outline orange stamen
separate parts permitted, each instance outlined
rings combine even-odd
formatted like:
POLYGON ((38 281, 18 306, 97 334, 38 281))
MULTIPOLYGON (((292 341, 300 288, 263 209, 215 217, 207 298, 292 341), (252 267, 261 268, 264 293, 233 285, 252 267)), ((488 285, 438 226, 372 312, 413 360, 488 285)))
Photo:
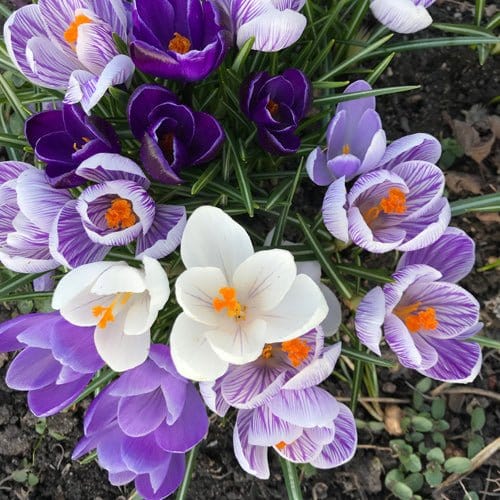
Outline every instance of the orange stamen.
POLYGON ((133 292, 127 292, 122 294, 118 294, 109 306, 103 306, 99 305, 92 308, 92 314, 96 317, 102 316, 96 326, 102 329, 106 327, 108 322, 113 322, 115 319, 114 313, 114 309, 118 302, 123 305, 127 303, 131 296, 133 292))
POLYGON ((105 217, 108 227, 112 229, 124 229, 133 226, 137 221, 137 217, 133 211, 131 201, 121 198, 117 198, 112 201, 111 206, 106 212, 105 217))
POLYGON ((281 347, 283 351, 287 353, 290 361, 294 367, 298 367, 308 356, 311 349, 309 345, 302 339, 297 338, 289 341, 282 342, 281 347))
POLYGON ((221 312, 225 308, 227 308, 227 315, 237 320, 245 319, 246 315, 246 307, 241 305, 236 298, 236 290, 231 287, 223 287, 219 289, 219 293, 224 298, 216 297, 214 298, 212 304, 216 312, 221 312))
POLYGON ((274 119, 275 118, 279 110, 279 104, 274 101, 270 99, 267 105, 266 104, 266 108, 274 119))
POLYGON ((372 207, 365 212, 364 212, 363 216, 367 224, 371 223, 383 212, 387 214, 405 214, 407 209, 406 204, 406 195, 398 188, 390 188, 387 197, 382 198, 378 206, 372 207))
POLYGON ((277 449, 278 448, 281 452, 284 449, 287 444, 283 441, 281 441, 275 445, 277 449))
POLYGON ((272 357, 272 352, 273 348, 272 345, 268 344, 266 344, 262 351, 262 353, 261 355, 264 359, 268 359, 272 357))
POLYGON ((74 19, 63 34, 64 40, 68 43, 72 45, 77 42, 78 34, 78 29, 80 25, 92 22, 92 19, 83 14, 77 14, 74 19))
POLYGON ((436 318, 436 313, 434 308, 428 307, 419 311, 421 303, 417 301, 417 303, 395 308, 394 313, 402 320, 403 320, 408 329, 411 333, 415 333, 420 330, 434 330, 440 325, 436 318))
POLYGON ((175 32, 173 38, 169 41, 168 48, 170 50, 180 54, 185 54, 190 50, 191 46, 191 41, 187 38, 181 35, 177 32, 175 32))
POLYGON ((349 144, 345 144, 342 149, 342 154, 345 155, 350 154, 351 149, 349 144))
MULTIPOLYGON (((75 152, 80 149, 84 145, 80 146, 76 143, 78 142, 74 142, 73 144, 73 148, 75 152)), ((91 139, 87 137, 82 137, 82 141, 83 143, 87 143, 90 142, 91 139)))

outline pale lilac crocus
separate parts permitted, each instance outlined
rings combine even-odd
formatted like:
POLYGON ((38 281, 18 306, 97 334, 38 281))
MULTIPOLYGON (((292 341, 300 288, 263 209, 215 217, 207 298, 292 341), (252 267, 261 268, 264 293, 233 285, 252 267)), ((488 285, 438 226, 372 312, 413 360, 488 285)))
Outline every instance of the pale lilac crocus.
POLYGON ((53 313, 38 313, 19 316, 0 325, 0 352, 20 351, 11 363, 6 375, 6 383, 12 389, 28 391, 28 407, 38 418, 56 414, 75 401, 98 370, 103 367, 104 363, 97 353, 93 340, 93 329, 75 326, 66 321, 58 312, 53 313))
POLYGON ((356 332, 361 342, 379 355, 383 329, 386 342, 396 355, 403 366, 414 369, 431 378, 449 382, 471 382, 478 374, 482 361, 480 345, 466 340, 481 330, 483 324, 479 323, 479 304, 473 296, 454 282, 462 278, 469 271, 474 258, 474 246, 472 241, 459 230, 451 229, 433 244, 426 248, 405 254, 397 270, 393 275, 394 282, 371 290, 363 299, 358 307, 355 320, 356 332))
POLYGON ((113 1, 93 0, 41 0, 36 4, 24 6, 13 13, 7 20, 4 26, 4 38, 9 55, 23 75, 33 84, 66 92, 65 102, 73 104, 79 102, 88 114, 111 86, 125 83, 131 76, 134 70, 132 60, 126 55, 119 53, 113 38, 114 33, 127 43, 129 37, 130 25, 128 7, 127 3, 120 0, 113 1))
POLYGON ((432 18, 427 10, 436 0, 371 0, 370 7, 373 14, 381 23, 392 31, 405 34, 414 33, 428 27, 432 22, 432 18))
MULTIPOLYGON (((386 137, 379 114, 375 110, 376 102, 375 97, 364 97, 343 102, 338 105, 334 116, 328 126, 326 135, 327 143, 326 151, 318 147, 310 153, 307 159, 306 168, 310 178, 317 185, 325 186, 342 177, 348 180, 377 168, 386 150, 386 137)), ((367 91, 373 89, 366 81, 358 80, 350 85, 345 89, 344 94, 367 91)))
POLYGON ((304 15, 299 12, 305 4, 305 0, 212 0, 218 8, 224 23, 234 36, 237 46, 241 48, 250 37, 255 37, 252 47, 253 50, 265 52, 273 52, 281 50, 290 46, 298 40, 306 27, 307 21, 304 15))
POLYGON ((389 170, 379 169, 360 176, 347 193, 346 182, 344 176, 333 182, 328 189, 323 202, 323 218, 327 228, 333 236, 346 243, 350 240, 355 244, 371 252, 381 253, 393 250, 408 251, 420 249, 436 241, 444 232, 450 220, 451 213, 448 201, 443 197, 444 183, 443 172, 436 166, 426 161, 409 161, 398 164, 389 170))

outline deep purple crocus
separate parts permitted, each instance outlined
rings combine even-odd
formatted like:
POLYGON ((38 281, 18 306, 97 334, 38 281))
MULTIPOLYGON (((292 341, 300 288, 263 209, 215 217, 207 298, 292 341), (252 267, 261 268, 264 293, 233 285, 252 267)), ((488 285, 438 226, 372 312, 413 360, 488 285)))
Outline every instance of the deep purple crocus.
POLYGON ((355 320, 356 332, 362 343, 380 356, 380 343, 383 329, 386 341, 403 366, 415 369, 426 376, 442 381, 466 383, 472 381, 478 374, 482 360, 480 347, 477 343, 466 341, 483 327, 479 321, 479 304, 472 295, 454 283, 468 273, 474 260, 474 245, 471 239, 459 230, 451 228, 430 247, 406 253, 393 276, 394 282, 371 290, 363 299, 358 307, 355 320))
POLYGON ((299 123, 304 117, 311 103, 311 85, 305 74, 298 70, 293 68, 284 70, 283 74, 272 77, 265 71, 257 73, 251 76, 241 89, 241 109, 248 118, 256 124, 259 143, 263 149, 273 154, 282 155, 295 153, 300 145, 300 139, 295 133, 299 123))
POLYGON ((64 104, 61 109, 43 111, 32 116, 25 122, 25 134, 28 141, 33 148, 37 158, 46 164, 46 173, 50 183, 55 187, 74 187, 86 182, 86 180, 76 175, 75 170, 83 161, 98 153, 119 153, 121 148, 119 139, 113 128, 108 122, 97 116, 88 116, 79 105, 64 104))
POLYGON ((20 351, 10 365, 6 375, 6 383, 12 389, 28 391, 28 406, 36 416, 41 417, 52 415, 64 409, 77 399, 97 370, 103 367, 104 363, 97 353, 93 338, 93 328, 75 326, 66 321, 59 312, 30 314, 17 317, 0 325, 0 352, 20 351))
POLYGON ((92 403, 86 413, 84 421, 84 436, 77 445, 73 454, 74 460, 96 448, 99 465, 108 470, 110 482, 115 485, 122 485, 134 480, 137 492, 149 500, 161 499, 171 494, 182 483, 185 467, 185 453, 196 445, 206 436, 208 429, 208 418, 201 398, 192 384, 178 374, 171 360, 169 347, 157 344, 151 346, 149 357, 143 364, 126 372, 102 391, 92 403))
POLYGON ((371 252, 382 253, 397 249, 403 251, 417 250, 434 242, 443 234, 450 220, 451 214, 448 202, 443 196, 444 178, 442 171, 435 165, 422 161, 409 161, 397 165, 390 170, 380 169, 370 172, 359 177, 347 194, 345 177, 338 179, 329 186, 323 202, 323 218, 327 228, 333 236, 345 242, 351 241, 357 245, 371 252))
POLYGON ((310 463, 319 468, 332 468, 348 461, 354 454, 357 438, 354 417, 348 408, 338 402, 326 391, 316 386, 330 375, 340 354, 340 343, 330 346, 324 346, 324 333, 320 327, 290 341, 266 345, 258 359, 244 365, 232 365, 225 374, 214 382, 199 384, 206 403, 213 411, 223 416, 231 405, 239 409, 234 435, 234 446, 236 457, 244 470, 263 479, 270 477, 267 456, 268 447, 274 447, 275 451, 288 460, 299 463, 310 463))
POLYGON ((230 33, 219 25, 215 10, 211 2, 207 0, 135 0, 133 6, 133 31, 134 39, 130 46, 131 56, 137 68, 146 73, 160 77, 184 81, 195 81, 202 80, 219 66, 228 50, 230 33))
POLYGON ((140 155, 144 169, 154 180, 167 184, 176 184, 182 182, 180 175, 182 168, 197 165, 207 162, 214 158, 223 143, 225 136, 223 129, 214 117, 206 113, 194 111, 187 106, 181 104, 175 94, 160 86, 145 84, 136 89, 129 100, 128 115, 130 126, 133 134, 141 143, 140 155))
MULTIPOLYGON (((333 118, 329 123, 326 135, 327 139, 327 147, 325 151, 318 147, 310 153, 307 159, 306 168, 310 178, 315 184, 323 186, 328 185, 338 178, 345 177, 346 180, 350 180, 359 175, 376 169, 384 154, 386 147, 386 137, 379 115, 375 110, 376 102, 375 97, 365 97, 339 103, 333 118)), ((353 83, 346 88, 344 94, 366 91, 373 89, 366 81, 360 80, 353 83)))

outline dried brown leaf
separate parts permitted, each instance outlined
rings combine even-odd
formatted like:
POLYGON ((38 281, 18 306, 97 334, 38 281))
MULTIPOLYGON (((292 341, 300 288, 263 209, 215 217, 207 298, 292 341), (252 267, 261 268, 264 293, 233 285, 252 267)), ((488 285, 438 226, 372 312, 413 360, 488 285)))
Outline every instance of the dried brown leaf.
POLYGON ((395 436, 399 436, 403 434, 403 431, 401 425, 401 420, 403 416, 403 413, 400 407, 396 405, 389 405, 385 408, 384 421, 384 425, 387 432, 391 435, 395 436))
POLYGON ((453 171, 449 171, 445 174, 446 176, 446 186, 448 187, 449 191, 455 194, 471 193, 477 195, 482 193, 482 181, 480 177, 475 175, 459 172, 453 171))

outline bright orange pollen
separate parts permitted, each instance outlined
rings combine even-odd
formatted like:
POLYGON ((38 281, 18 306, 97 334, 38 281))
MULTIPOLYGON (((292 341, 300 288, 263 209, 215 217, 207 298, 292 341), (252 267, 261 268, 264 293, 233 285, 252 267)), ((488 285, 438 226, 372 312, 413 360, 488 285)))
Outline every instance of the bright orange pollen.
POLYGON ((272 345, 268 344, 266 344, 262 351, 262 353, 261 355, 264 359, 268 359, 272 357, 272 352, 273 348, 272 345))
POLYGON ((76 43, 78 36, 78 29, 80 25, 92 22, 92 19, 83 14, 77 14, 74 19, 68 27, 64 33, 63 37, 66 42, 72 45, 76 43))
POLYGON ((363 215, 367 224, 369 224, 375 220, 382 212, 388 214, 405 214, 407 209, 406 204, 406 195, 399 188, 390 188, 388 194, 389 195, 381 200, 378 206, 368 209, 363 215))
POLYGON ((342 149, 342 154, 345 155, 350 154, 351 149, 349 145, 350 144, 345 144, 342 149))
POLYGON ((412 334, 422 329, 427 330, 434 330, 440 325, 436 318, 436 312, 434 308, 428 307, 419 311, 421 303, 417 302, 418 303, 411 304, 407 306, 397 307, 393 312, 402 320, 403 320, 408 329, 412 334))
POLYGON ((133 226, 137 221, 137 217, 133 211, 131 201, 121 198, 117 198, 112 201, 111 206, 106 212, 105 217, 108 227, 112 229, 124 229, 133 226))
MULTIPOLYGON (((73 144, 73 148, 75 152, 83 147, 83 144, 80 146, 76 143, 78 142, 74 142, 73 144)), ((83 143, 88 143, 91 139, 87 137, 83 137, 81 138, 83 143)))
POLYGON ((288 341, 282 342, 281 347, 283 351, 287 353, 290 361, 294 367, 298 367, 307 357, 311 349, 310 346, 303 340, 298 338, 288 341))
POLYGON ((284 449, 285 448, 287 444, 283 441, 281 441, 275 445, 280 451, 284 449))
POLYGON ((102 316, 96 326, 102 329, 106 327, 108 322, 112 322, 115 320, 114 311, 115 306, 119 303, 122 305, 126 304, 130 298, 133 293, 130 292, 123 293, 117 294, 115 298, 109 306, 96 306, 92 308, 92 314, 96 317, 102 316))
POLYGON ((241 305, 236 298, 236 290, 231 287, 223 287, 219 289, 219 294, 224 298, 216 297, 214 298, 212 304, 216 312, 221 312, 225 308, 227 308, 227 315, 237 320, 245 319, 246 315, 246 307, 241 305))
POLYGON ((191 46, 191 41, 187 38, 181 35, 177 32, 175 32, 173 38, 169 42, 168 49, 174 52, 181 54, 185 54, 190 50, 191 46))
POLYGON ((275 118, 279 110, 279 104, 272 100, 269 100, 268 104, 266 106, 267 109, 273 118, 275 118))

